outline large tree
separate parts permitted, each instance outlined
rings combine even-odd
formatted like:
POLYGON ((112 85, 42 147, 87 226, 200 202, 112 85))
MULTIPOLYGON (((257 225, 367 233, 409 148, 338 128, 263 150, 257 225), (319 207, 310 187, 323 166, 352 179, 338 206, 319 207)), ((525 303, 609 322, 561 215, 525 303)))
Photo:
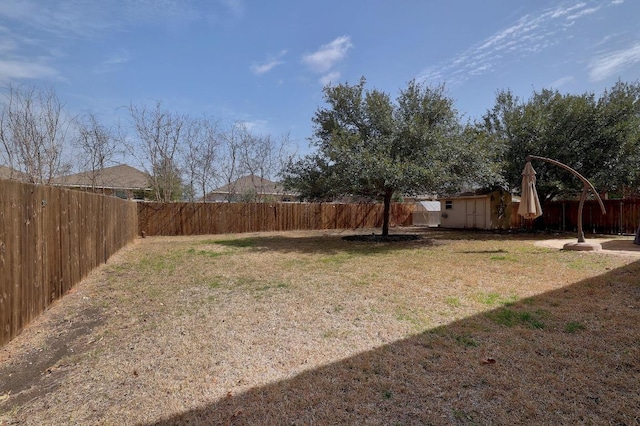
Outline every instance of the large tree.
MULTIPOLYGON (((505 181, 511 189, 519 188, 526 155, 530 154, 551 158, 561 162, 575 169, 592 182, 599 191, 622 192, 640 185, 640 173, 637 165, 640 159, 640 89, 638 84, 619 83, 597 99, 591 92, 580 95, 562 94, 557 91, 546 89, 536 92, 527 100, 521 100, 508 91, 498 91, 494 107, 485 114, 479 132, 494 145, 494 160, 500 169, 505 181)), ((548 163, 536 162, 538 192, 542 200, 549 200, 559 196, 572 196, 582 189, 582 183, 566 171, 548 163)))
POLYGON ((447 97, 443 86, 430 87, 411 80, 394 102, 386 92, 365 89, 366 80, 362 78, 356 85, 343 84, 324 87, 324 96, 327 106, 318 108, 313 118, 314 130, 312 141, 317 150, 299 161, 291 163, 285 172, 285 187, 298 191, 303 199, 316 200, 328 199, 340 195, 349 195, 373 198, 384 201, 384 210, 382 234, 388 236, 390 207, 394 195, 443 192, 452 192, 464 184, 480 182, 482 171, 476 165, 482 157, 474 146, 476 139, 467 137, 451 98, 447 97))
POLYGON ((604 92, 598 100, 597 109, 597 132, 596 148, 601 157, 595 175, 596 183, 605 190, 613 192, 626 196, 640 194, 640 82, 630 83, 618 82, 610 89, 604 92))

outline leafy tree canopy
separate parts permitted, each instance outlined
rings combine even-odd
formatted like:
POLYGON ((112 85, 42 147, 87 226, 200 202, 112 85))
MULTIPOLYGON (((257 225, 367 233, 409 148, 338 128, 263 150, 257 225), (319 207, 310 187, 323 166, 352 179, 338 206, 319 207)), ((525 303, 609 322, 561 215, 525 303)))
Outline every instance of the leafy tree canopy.
MULTIPOLYGON (((620 82, 597 99, 591 92, 580 95, 561 94, 557 91, 546 89, 534 93, 529 100, 523 101, 514 96, 509 90, 497 92, 495 106, 485 114, 477 132, 483 133, 493 147, 494 160, 508 186, 512 189, 519 187, 526 156, 530 154, 551 158, 572 167, 592 182, 598 191, 620 192, 631 189, 637 190, 640 182, 640 85, 620 82)), ((580 192, 583 184, 568 172, 551 164, 536 162, 538 192, 542 200, 549 200, 557 196, 570 196, 580 192)))
POLYGON ((444 86, 429 87, 412 80, 394 101, 385 92, 365 89, 366 80, 363 76, 357 85, 342 84, 324 87, 324 96, 327 106, 319 108, 313 117, 314 129, 312 141, 317 151, 292 164, 285 170, 285 187, 298 191, 305 200, 322 200, 341 195, 363 196, 382 200, 385 204, 383 235, 388 234, 388 214, 393 193, 408 194, 453 192, 465 184, 485 182, 488 169, 480 166, 488 164, 472 131, 465 131, 451 99, 445 95, 444 86))

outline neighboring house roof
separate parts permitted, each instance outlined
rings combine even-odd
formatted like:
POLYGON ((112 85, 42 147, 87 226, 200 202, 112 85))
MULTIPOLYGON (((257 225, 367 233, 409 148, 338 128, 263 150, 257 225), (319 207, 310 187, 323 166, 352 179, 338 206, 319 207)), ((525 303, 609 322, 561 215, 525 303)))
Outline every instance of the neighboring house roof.
POLYGON ((117 165, 119 166, 107 167, 96 172, 95 179, 92 179, 92 173, 88 171, 56 178, 53 182, 56 185, 72 187, 89 187, 117 189, 149 189, 150 187, 148 174, 127 165, 117 165))
POLYGON ((27 180, 25 176, 22 172, 16 170, 9 167, 0 165, 0 179, 26 180, 27 180))
POLYGON ((214 193, 233 193, 240 194, 252 191, 254 191, 259 194, 284 194, 284 187, 279 184, 255 175, 248 175, 240 178, 235 181, 211 191, 214 193))
POLYGON ((10 168, 5 166, 0 165, 0 178, 3 179, 11 179, 13 176, 14 171, 10 168))
POLYGON ((215 189, 207 194, 203 199, 205 201, 212 201, 233 200, 244 197, 245 195, 254 196, 260 199, 268 198, 272 197, 276 199, 291 197, 296 195, 289 192, 285 192, 283 185, 255 175, 248 175, 240 178, 235 181, 215 189))

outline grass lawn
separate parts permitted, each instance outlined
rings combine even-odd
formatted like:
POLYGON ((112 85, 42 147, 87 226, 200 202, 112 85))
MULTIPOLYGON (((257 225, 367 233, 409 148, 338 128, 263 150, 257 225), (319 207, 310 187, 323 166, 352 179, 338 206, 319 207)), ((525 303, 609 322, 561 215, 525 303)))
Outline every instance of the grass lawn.
POLYGON ((180 424, 392 424, 595 424, 640 425, 640 258, 593 253, 569 252, 535 246, 534 241, 550 237, 410 229, 423 234, 417 242, 369 243, 346 241, 341 238, 354 232, 302 232, 140 239, 119 252, 0 351, 0 425, 125 424, 159 425, 180 424))

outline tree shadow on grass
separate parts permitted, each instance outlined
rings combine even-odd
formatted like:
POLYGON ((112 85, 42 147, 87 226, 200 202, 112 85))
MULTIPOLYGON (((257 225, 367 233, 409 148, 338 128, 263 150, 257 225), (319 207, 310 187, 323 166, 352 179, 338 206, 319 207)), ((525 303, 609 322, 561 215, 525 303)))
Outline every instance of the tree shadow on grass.
POLYGON ((200 409, 177 414, 153 423, 158 426, 178 424, 285 424, 289 425, 316 424, 599 424, 634 425, 640 422, 640 294, 640 260, 629 265, 557 290, 501 306, 497 309, 423 332, 408 338, 326 365, 306 371, 294 377, 226 397, 200 409))
POLYGON ((304 236, 269 235, 243 236, 226 239, 214 239, 194 240, 194 244, 212 244, 235 248, 245 248, 258 251, 276 251, 285 253, 294 252, 313 254, 327 254, 346 253, 363 256, 387 253, 399 250, 410 250, 418 248, 426 248, 439 244, 436 240, 418 235, 414 238, 395 241, 350 241, 344 237, 357 235, 350 233, 329 233, 320 235, 304 236))
POLYGON ((402 250, 426 249, 458 241, 502 241, 506 240, 521 241, 537 241, 549 238, 549 234, 470 230, 453 230, 437 228, 415 227, 393 228, 389 239, 380 238, 378 230, 367 229, 345 230, 320 230, 314 235, 297 235, 293 233, 269 235, 265 233, 227 236, 204 236, 192 237, 194 244, 215 244, 235 248, 289 252, 334 254, 340 252, 361 255, 373 255, 402 250))

